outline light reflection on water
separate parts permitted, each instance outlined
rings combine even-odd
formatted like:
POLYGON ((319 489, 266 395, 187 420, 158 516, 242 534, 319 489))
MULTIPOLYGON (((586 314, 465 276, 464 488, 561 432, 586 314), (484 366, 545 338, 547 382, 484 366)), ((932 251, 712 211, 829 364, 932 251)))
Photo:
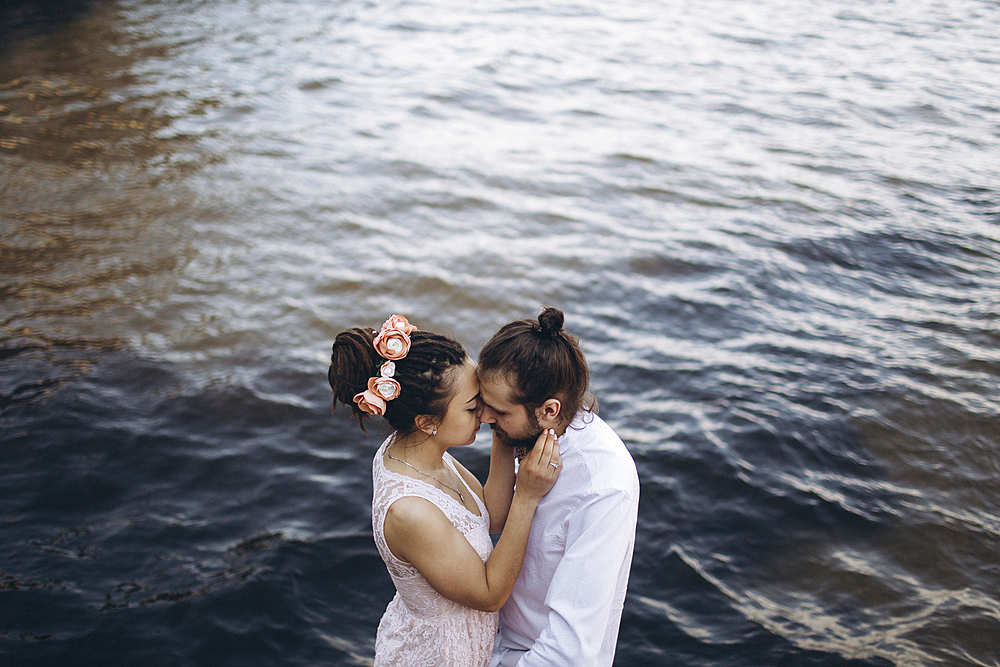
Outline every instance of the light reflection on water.
MULTIPOLYGON (((388 589, 367 535, 368 458, 377 434, 364 438, 342 415, 331 417, 322 373, 334 333, 402 311, 422 328, 451 332, 475 352, 498 326, 547 302, 562 307, 588 353, 604 415, 629 442, 644 480, 639 542, 619 653, 621 664, 849 664, 992 664, 998 654, 996 429, 1000 291, 997 172, 997 6, 978 1, 877 5, 831 0, 800 7, 781 2, 467 8, 455 3, 203 3, 187 6, 137 0, 103 3, 0 51, 1 416, 14 451, 7 468, 7 603, 44 578, 73 582, 80 598, 45 608, 117 614, 81 645, 64 626, 34 619, 2 636, 3 650, 39 658, 82 646, 100 649, 119 628, 153 634, 170 623, 137 611, 175 606, 225 618, 209 635, 252 626, 228 604, 270 586, 265 625, 298 619, 301 635, 272 641, 288 662, 364 664, 388 589), (332 582, 318 561, 346 564, 357 575, 332 582), (40 483, 83 504, 38 500, 40 483), (73 553, 97 562, 96 576, 65 563, 73 553), (20 636, 55 634, 36 650, 20 636), (144 552, 161 564, 144 573, 144 552)), ((212 656, 195 631, 170 629, 169 637, 195 646, 177 659, 200 662, 212 656)), ((485 440, 461 455, 484 472, 485 440)))

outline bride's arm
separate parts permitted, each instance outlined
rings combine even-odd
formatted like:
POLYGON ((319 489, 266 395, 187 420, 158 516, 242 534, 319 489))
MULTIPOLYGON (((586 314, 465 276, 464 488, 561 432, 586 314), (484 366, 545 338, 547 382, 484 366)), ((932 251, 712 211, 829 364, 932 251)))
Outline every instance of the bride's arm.
POLYGON ((554 484, 559 468, 548 464, 562 465, 554 433, 545 431, 519 468, 516 489, 509 504, 506 525, 496 546, 488 560, 484 563, 467 540, 435 505, 422 498, 407 497, 397 500, 388 509, 383 529, 386 541, 393 554, 415 566, 433 588, 445 597, 466 606, 483 611, 494 611, 500 608, 509 596, 521 567, 533 516, 539 500, 554 484))
POLYGON ((502 444, 494 433, 491 454, 489 476, 484 487, 484 501, 490 516, 490 533, 495 534, 503 531, 514 494, 514 485, 515 479, 514 462, 515 452, 514 448, 502 444))

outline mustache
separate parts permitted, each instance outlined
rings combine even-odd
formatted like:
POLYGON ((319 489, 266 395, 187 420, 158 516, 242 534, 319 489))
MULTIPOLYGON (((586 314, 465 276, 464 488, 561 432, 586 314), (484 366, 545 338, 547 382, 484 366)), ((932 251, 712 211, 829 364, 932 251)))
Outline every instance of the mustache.
POLYGON ((518 448, 530 451, 534 446, 538 437, 542 431, 535 433, 525 437, 516 438, 511 436, 495 424, 490 424, 491 428, 503 445, 513 448, 518 448))

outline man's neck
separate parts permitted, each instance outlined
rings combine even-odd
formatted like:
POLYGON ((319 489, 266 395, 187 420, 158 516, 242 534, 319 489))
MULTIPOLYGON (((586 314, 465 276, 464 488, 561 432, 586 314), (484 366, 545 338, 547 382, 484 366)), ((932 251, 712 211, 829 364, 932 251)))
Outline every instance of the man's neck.
POLYGON ((572 421, 572 419, 564 420, 554 427, 556 435, 561 438, 565 433, 572 421))

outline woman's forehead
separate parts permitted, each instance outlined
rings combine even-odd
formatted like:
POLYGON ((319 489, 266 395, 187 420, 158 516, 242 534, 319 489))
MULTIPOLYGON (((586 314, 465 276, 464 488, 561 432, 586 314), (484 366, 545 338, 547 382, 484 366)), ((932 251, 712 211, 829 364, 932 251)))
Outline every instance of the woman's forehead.
POLYGON ((457 394, 461 397, 466 400, 479 394, 479 384, 474 365, 467 363, 460 368, 456 384, 457 394), (466 394, 471 394, 471 396, 466 396, 466 394))

